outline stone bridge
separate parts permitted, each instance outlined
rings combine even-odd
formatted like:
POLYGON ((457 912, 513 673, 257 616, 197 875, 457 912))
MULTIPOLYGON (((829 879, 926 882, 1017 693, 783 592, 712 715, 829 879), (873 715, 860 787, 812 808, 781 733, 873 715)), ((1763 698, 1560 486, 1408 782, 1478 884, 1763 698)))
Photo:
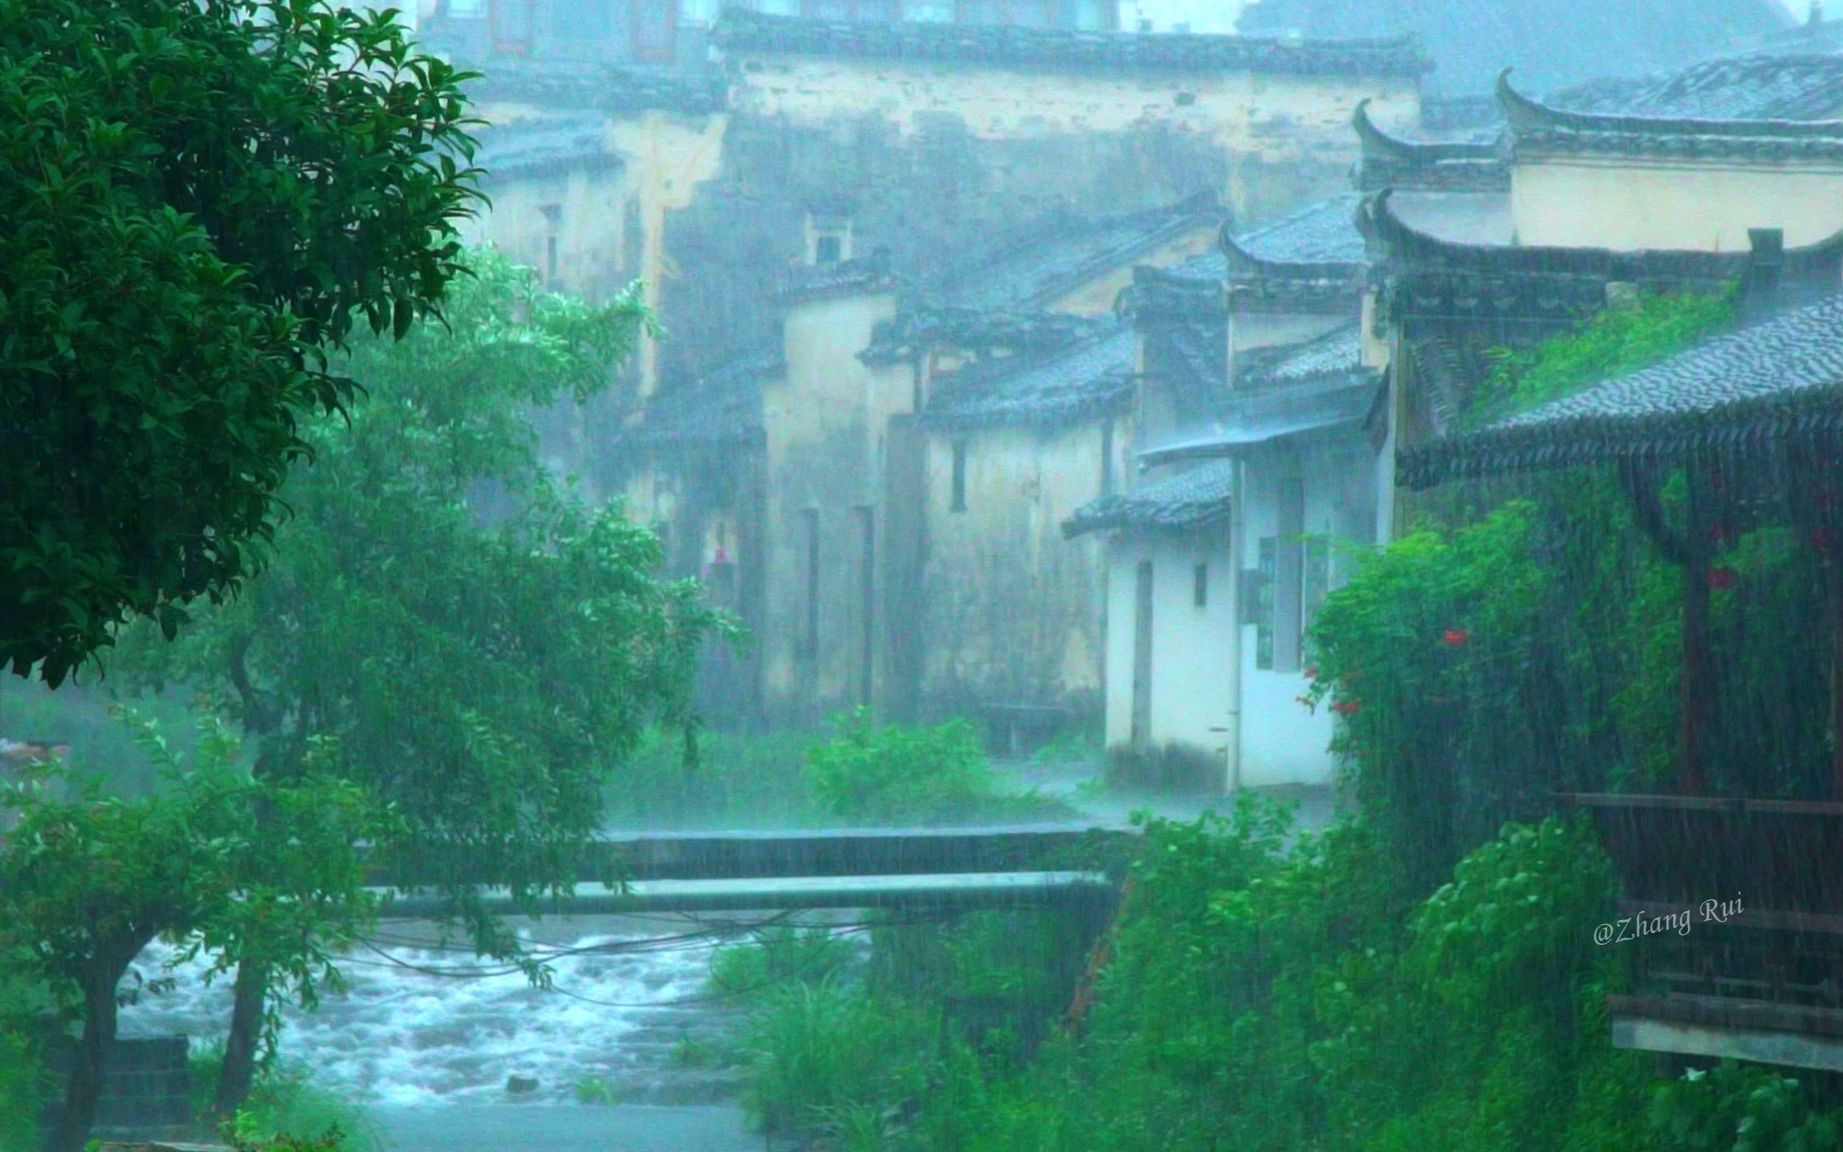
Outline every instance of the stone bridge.
POLYGON ((414 869, 374 869, 371 880, 380 889, 396 890, 386 915, 405 918, 437 917, 452 905, 433 887, 475 886, 488 909, 509 914, 525 910, 568 915, 875 907, 936 908, 1111 907, 1139 838, 1137 830, 1054 824, 1028 824, 969 828, 853 829, 758 832, 750 831, 611 835, 594 842, 578 860, 569 892, 529 904, 513 900, 509 886, 521 869, 486 852, 449 852, 422 858, 414 869))

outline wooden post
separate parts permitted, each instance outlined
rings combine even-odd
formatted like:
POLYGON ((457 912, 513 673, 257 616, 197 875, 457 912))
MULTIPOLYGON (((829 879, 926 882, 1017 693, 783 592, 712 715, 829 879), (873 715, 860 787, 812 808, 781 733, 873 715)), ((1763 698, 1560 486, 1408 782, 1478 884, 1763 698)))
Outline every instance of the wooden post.
POLYGON ((1843 801, 1843 563, 1839 563, 1836 541, 1827 539, 1824 549, 1831 606, 1832 647, 1831 664, 1832 687, 1830 717, 1833 746, 1833 765, 1832 800, 1843 801))
POLYGON ((1692 540, 1687 561, 1682 567, 1685 582, 1682 610, 1682 638, 1679 791, 1687 795, 1702 795, 1708 790, 1705 769, 1710 715, 1714 704, 1709 640, 1710 570, 1706 551, 1692 540))

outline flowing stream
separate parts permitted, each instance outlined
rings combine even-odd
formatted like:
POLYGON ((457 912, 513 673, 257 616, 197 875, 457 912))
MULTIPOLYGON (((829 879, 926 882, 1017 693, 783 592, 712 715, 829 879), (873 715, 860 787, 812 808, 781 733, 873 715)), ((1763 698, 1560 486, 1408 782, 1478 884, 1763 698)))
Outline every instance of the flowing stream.
MULTIPOLYGON (((761 1137, 748 1135, 736 1099, 735 1075, 686 1058, 720 1040, 737 1023, 733 1006, 704 994, 714 939, 689 920, 661 918, 647 921, 592 919, 534 924, 522 933, 553 967, 553 988, 537 989, 517 970, 476 960, 464 945, 444 950, 425 925, 388 925, 340 963, 349 985, 344 994, 327 993, 314 1013, 286 1010, 281 1059, 309 1072, 315 1086, 358 1105, 398 1152, 515 1152, 527 1148, 555 1152, 761 1149, 761 1137)), ((207 957, 166 970, 173 950, 156 944, 135 965, 146 980, 172 975, 173 989, 146 993, 122 1014, 123 1036, 188 1034, 196 1048, 222 1038, 230 1012, 229 976, 209 982, 207 957)))

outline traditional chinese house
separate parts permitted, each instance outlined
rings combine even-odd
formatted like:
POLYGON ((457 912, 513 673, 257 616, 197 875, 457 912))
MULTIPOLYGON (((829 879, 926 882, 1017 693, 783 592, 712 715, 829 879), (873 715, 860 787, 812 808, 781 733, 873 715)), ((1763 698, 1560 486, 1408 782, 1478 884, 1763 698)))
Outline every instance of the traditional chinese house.
MULTIPOLYGON (((1673 786, 1666 794, 1570 794, 1561 799, 1591 814, 1620 874, 1626 924, 1678 914, 1692 921, 1681 935, 1659 936, 1639 951, 1641 985, 1608 1003, 1616 1044, 1683 1055, 1738 1058, 1843 1072, 1843 693, 1843 349, 1843 296, 1832 296, 1717 337, 1656 365, 1466 434, 1443 438, 1402 453, 1400 481, 1411 490, 1597 467, 1615 475, 1650 546, 1681 573, 1680 719, 1673 786), (1739 540, 1773 532, 1790 539, 1817 585, 1807 591, 1815 611, 1779 621, 1778 646, 1807 652, 1829 675, 1823 695, 1796 697, 1797 722, 1819 737, 1799 747, 1768 739, 1727 655, 1711 641, 1712 619, 1732 616, 1771 591, 1745 587, 1768 577, 1733 568, 1739 540)), ((1823 258, 1835 272, 1836 243, 1823 258)))

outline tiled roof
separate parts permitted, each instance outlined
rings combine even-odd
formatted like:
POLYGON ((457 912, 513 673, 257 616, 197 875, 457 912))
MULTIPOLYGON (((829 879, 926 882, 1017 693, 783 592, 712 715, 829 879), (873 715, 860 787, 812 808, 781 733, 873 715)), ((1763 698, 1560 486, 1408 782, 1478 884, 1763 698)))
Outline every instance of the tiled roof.
POLYGON ((1210 316, 1223 313, 1225 302, 1223 292, 1228 274, 1228 259, 1219 248, 1190 258, 1169 267, 1138 266, 1134 270, 1134 279, 1121 300, 1122 311, 1141 321, 1210 316))
POLYGON ((1063 524, 1063 535, 1073 538, 1090 532, 1121 529, 1147 529, 1165 531, 1193 530, 1221 522, 1229 516, 1232 490, 1233 464, 1228 461, 1212 461, 1142 487, 1132 493, 1102 497, 1084 506, 1063 524))
MULTIPOLYGON (((1718 290, 1742 278, 1754 259, 1749 251, 1614 250, 1458 243, 1415 231, 1392 212, 1386 190, 1366 200, 1358 217, 1374 247, 1373 266, 1385 279, 1384 307, 1466 323, 1482 322, 1486 317, 1515 315, 1532 320, 1545 315, 1563 321, 1600 310, 1605 305, 1607 284, 1628 283, 1657 291, 1718 290)), ((1808 298, 1828 292, 1843 276, 1843 234, 1822 242, 1784 251, 1781 272, 1782 292, 1789 297, 1808 298)))
POLYGON ((534 177, 587 168, 601 169, 621 167, 622 157, 608 149, 601 117, 579 115, 523 121, 482 129, 476 133, 477 149, 472 162, 486 171, 489 185, 493 178, 534 177))
POLYGON ((696 379, 665 387, 648 400, 641 422, 621 434, 620 447, 641 452, 657 452, 691 448, 741 448, 759 446, 764 438, 761 384, 786 369, 779 350, 745 355, 724 363, 696 379))
POLYGON ((1132 395, 1137 340, 1131 329, 1116 322, 1100 337, 1048 355, 1013 356, 975 363, 940 381, 923 417, 932 427, 951 428, 1024 425, 1042 427, 1068 424, 1119 411, 1132 395))
POLYGON ((1359 370, 1315 378, 1292 387, 1244 394, 1238 388, 1213 416, 1214 430, 1204 435, 1141 453, 1141 462, 1155 464, 1233 455, 1242 450, 1284 439, 1363 425, 1375 402, 1380 376, 1379 372, 1359 370))
POLYGON ((788 303, 832 297, 892 291, 897 285, 890 271, 887 253, 880 250, 865 258, 818 265, 793 265, 784 273, 776 293, 778 301, 788 303))
POLYGON ((1362 263, 1366 255, 1363 240, 1354 222, 1361 195, 1353 191, 1319 201, 1271 225, 1224 237, 1232 274, 1250 266, 1302 265, 1316 267, 1331 265, 1354 266, 1362 263))
POLYGON ((1787 434, 1843 433, 1843 295, 1834 297, 1709 341, 1651 367, 1604 383, 1467 435, 1440 440, 1403 455, 1398 466, 1403 484, 1421 488, 1453 479, 1644 456, 1672 455, 1704 448, 1760 445, 1787 434))
POLYGON ((536 62, 497 59, 485 64, 460 62, 460 66, 482 74, 465 85, 473 99, 531 102, 574 111, 631 112, 657 110, 702 115, 724 111, 728 101, 728 85, 718 74, 634 70, 600 66, 574 66, 554 61, 536 62))
POLYGON ((1822 120, 1843 116, 1843 52, 1783 54, 1758 53, 1709 59, 1667 75, 1597 81, 1547 95, 1544 102, 1557 109, 1669 118, 1775 120, 1822 120))
POLYGON ((1421 142, 1395 137, 1376 126, 1368 116, 1368 98, 1359 103, 1352 121, 1362 146, 1355 183, 1363 191, 1374 191, 1388 186, 1404 190, 1450 191, 1509 191, 1511 175, 1504 151, 1496 141, 1421 142))
POLYGON ((1514 90, 1507 72, 1499 77, 1498 93, 1509 123, 1515 152, 1640 154, 1684 157, 1758 158, 1775 159, 1791 155, 1835 159, 1843 156, 1843 121, 1772 119, 1718 119, 1676 116, 1671 117, 1572 111, 1540 103, 1514 90))
POLYGON ((1219 234, 1219 247, 1224 254, 1232 296, 1230 306, 1238 312, 1265 311, 1344 314, 1355 308, 1362 286, 1367 248, 1354 220, 1362 197, 1353 191, 1316 203, 1273 225, 1233 236, 1226 225, 1219 234))
POLYGON ((1367 40, 1302 41, 1215 35, 1121 33, 902 21, 879 23, 772 16, 730 8, 722 14, 712 31, 713 41, 727 53, 767 52, 854 58, 1069 70, 1143 71, 1218 73, 1224 71, 1287 75, 1343 75, 1417 77, 1427 64, 1416 43, 1404 37, 1367 40))
POLYGON ((1202 194, 1156 209, 1096 219, 1061 213, 1037 224, 1002 247, 950 270, 927 292, 930 303, 975 310, 1014 311, 1045 307, 1098 275, 1128 265, 1132 261, 1199 228, 1212 226, 1221 217, 1212 195, 1202 194))
POLYGON ((895 364, 931 347, 951 347, 982 356, 998 350, 1014 353, 1046 353, 1097 337, 1114 323, 1111 317, 1092 317, 1042 311, 1018 312, 920 306, 902 309, 896 316, 877 324, 870 345, 858 355, 867 365, 895 364))
POLYGON ((1334 378, 1352 379, 1361 376, 1374 376, 1361 365, 1361 337, 1359 324, 1353 323, 1311 341, 1253 354, 1242 354, 1238 357, 1236 390, 1263 390, 1281 388, 1334 378))
POLYGON ((1740 47, 1749 40, 1785 27, 1791 19, 1776 0, 1263 0, 1245 9, 1238 26, 1244 32, 1260 34, 1298 33, 1307 36, 1378 36, 1412 34, 1421 37, 1437 64, 1427 88, 1448 95, 1488 91, 1493 78, 1504 66, 1515 66, 1541 91, 1607 76, 1641 74, 1674 68, 1740 47))

